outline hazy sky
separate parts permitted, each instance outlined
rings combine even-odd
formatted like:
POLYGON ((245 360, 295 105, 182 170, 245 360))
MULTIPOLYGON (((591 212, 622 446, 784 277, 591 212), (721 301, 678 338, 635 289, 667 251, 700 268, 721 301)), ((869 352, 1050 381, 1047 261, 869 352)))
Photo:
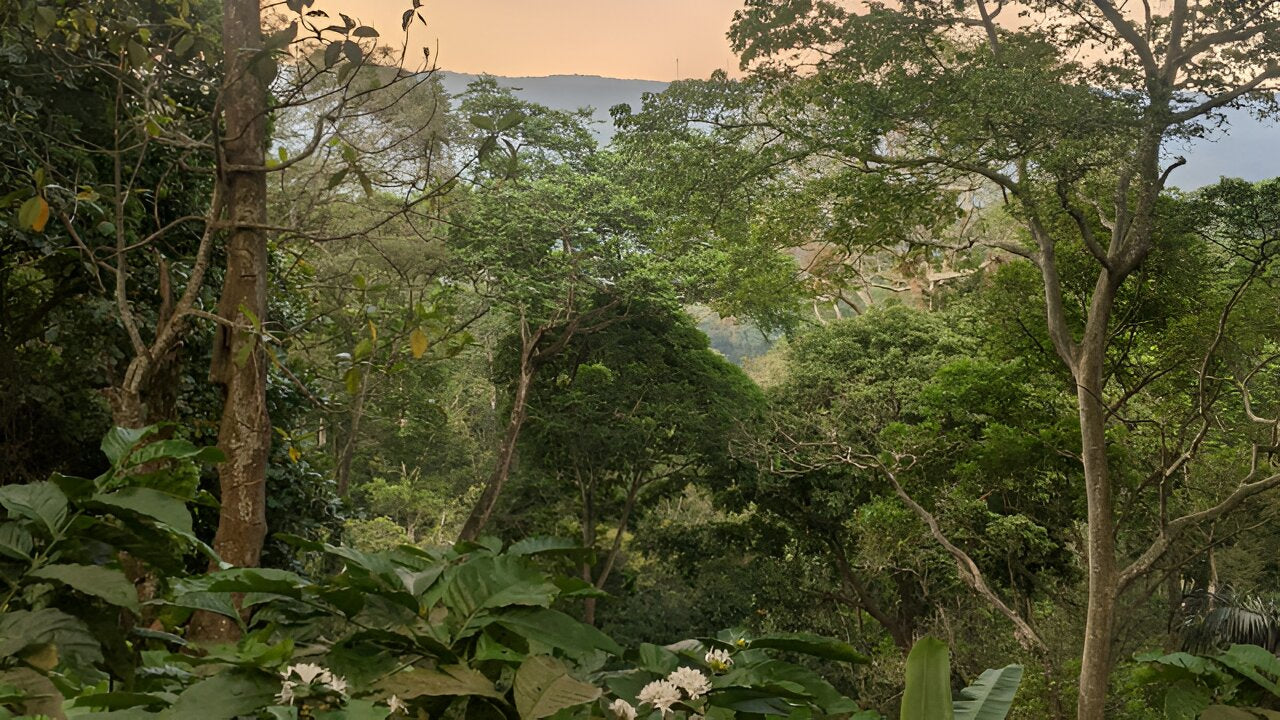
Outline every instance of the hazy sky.
MULTIPOLYGON (((735 10, 742 6, 742 0, 424 0, 423 8, 429 27, 415 30, 410 40, 418 45, 430 45, 442 69, 473 73, 485 72, 508 76, 539 76, 557 74, 577 74, 657 80, 675 80, 678 57, 680 77, 705 77, 714 69, 736 66, 725 35, 735 10)), ((412 4, 409 0, 330 0, 322 5, 339 9, 381 29, 385 37, 399 32, 400 14, 412 4)))

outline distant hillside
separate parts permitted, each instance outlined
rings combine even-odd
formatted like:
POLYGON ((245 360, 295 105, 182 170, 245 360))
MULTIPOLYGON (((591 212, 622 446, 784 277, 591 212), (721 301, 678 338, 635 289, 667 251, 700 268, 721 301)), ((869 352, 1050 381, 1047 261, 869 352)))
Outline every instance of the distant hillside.
MULTIPOLYGON (((541 104, 558 110, 574 110, 590 106, 594 111, 594 131, 601 144, 607 144, 612 137, 614 129, 609 113, 609 108, 619 104, 628 104, 638 110, 643 94, 647 92, 661 93, 667 86, 667 82, 617 79, 576 75, 559 75, 544 77, 496 77, 500 85, 518 90, 517 94, 524 100, 541 104)), ((445 91, 451 95, 461 94, 469 83, 477 79, 478 75, 448 72, 440 72, 439 76, 445 91)))
MULTIPOLYGON (((1215 182, 1222 176, 1259 180, 1280 176, 1280 125, 1263 123, 1238 110, 1231 115, 1229 132, 1210 140, 1200 140, 1188 147, 1169 147, 1170 155, 1187 155, 1188 164, 1173 174, 1171 184, 1184 189, 1191 189, 1215 182)), ((557 109, 567 110, 589 107, 594 108, 595 132, 601 143, 609 143, 614 131, 608 111, 612 106, 624 103, 638 109, 643 93, 663 91, 669 83, 653 81, 618 79, 576 75, 559 75, 546 77, 497 77, 501 85, 517 89, 519 97, 557 109)), ((452 95, 460 94, 477 75, 441 71, 440 77, 445 90, 452 95)))

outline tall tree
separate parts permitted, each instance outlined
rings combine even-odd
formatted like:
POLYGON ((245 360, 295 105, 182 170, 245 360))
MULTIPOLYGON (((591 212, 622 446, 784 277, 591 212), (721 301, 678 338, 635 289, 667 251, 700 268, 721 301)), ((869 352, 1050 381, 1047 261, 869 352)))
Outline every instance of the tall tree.
MULTIPOLYGON (((624 316, 604 330, 572 339, 561 354, 548 362, 530 392, 528 427, 521 442, 522 471, 550 480, 539 488, 549 496, 564 498, 576 513, 583 547, 600 549, 599 562, 582 562, 581 578, 601 590, 619 567, 624 538, 635 525, 637 516, 659 498, 712 475, 730 473, 730 442, 759 414, 763 399, 748 377, 709 348, 706 338, 677 305, 661 297, 641 299, 613 312, 624 316), (611 537, 600 529, 612 527, 611 537)), ((596 598, 584 599, 584 623, 596 624, 596 598)))
MULTIPOLYGON (((836 158, 823 172, 865 207, 894 207, 890 197, 957 197, 976 182, 989 186, 1023 227, 1020 237, 986 237, 985 244, 1033 263, 1042 278, 1046 336, 1075 385, 1087 512, 1086 552, 1089 581, 1077 708, 1080 719, 1104 717, 1122 593, 1135 587, 1186 531, 1234 509, 1249 498, 1280 484, 1280 475, 1256 469, 1210 504, 1159 526, 1146 548, 1131 552, 1117 547, 1116 483, 1108 453, 1107 429, 1132 398, 1107 371, 1118 301, 1152 252, 1163 188, 1182 160, 1166 161, 1166 143, 1206 131, 1225 108, 1259 102, 1266 109, 1280 73, 1280 48, 1273 43, 1280 23, 1280 3, 1264 0, 1246 7, 1194 4, 1178 0, 1164 10, 1135 14, 1106 0, 1075 3, 1040 2, 1022 9, 1035 21, 1003 25, 996 18, 1004 4, 924 2, 854 11, 834 2, 752 0, 737 16, 730 36, 743 62, 768 93, 755 112, 730 122, 771 130, 764 139, 792 147, 799 171, 810 158, 836 158), (1070 279, 1089 277, 1078 314, 1064 288, 1070 279), (1065 261, 1075 247, 1086 262, 1065 261)), ((1199 439, 1165 462, 1163 478, 1173 478, 1200 450, 1199 439)), ((1205 370, 1219 362, 1220 342, 1209 338, 1204 349, 1205 370)), ((1224 327, 1237 302, 1229 294, 1220 307, 1224 327)), ((1202 388, 1216 385, 1211 372, 1204 372, 1202 388)), ((1210 411, 1199 418, 1208 433, 1210 411)))

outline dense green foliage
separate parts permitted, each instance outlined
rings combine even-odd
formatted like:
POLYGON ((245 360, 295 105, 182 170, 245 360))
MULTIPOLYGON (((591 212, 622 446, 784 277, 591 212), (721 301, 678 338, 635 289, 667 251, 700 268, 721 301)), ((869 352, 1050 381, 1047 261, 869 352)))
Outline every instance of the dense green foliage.
MULTIPOLYGON (((758 720, 765 717, 942 720, 1265 718, 1280 712, 1280 501, 1280 422, 1280 180, 1166 192, 1165 142, 1208 132, 1222 105, 1274 106, 1276 4, 1175 8, 1134 38, 1101 0, 1019 27, 993 24, 986 8, 925 1, 851 11, 836 2, 749 0, 730 32, 745 74, 682 82, 614 113, 613 144, 598 147, 584 112, 530 104, 488 77, 449 98, 429 72, 409 72, 390 35, 304 0, 283 2, 250 66, 270 87, 270 130, 262 170, 228 169, 222 152, 226 93, 217 2, 0 0, 0 688, 0 716, 148 718, 758 720), (241 458, 214 449, 226 397, 211 380, 219 334, 253 339, 232 366, 261 361, 272 434, 261 567, 230 567, 214 550, 214 527, 239 510, 221 506, 219 475, 241 458), (218 309, 229 238, 246 227, 218 195, 228 172, 266 176, 266 318, 218 309), (209 642, 195 630, 209 616, 231 629, 232 641, 209 642), (700 327, 731 338, 731 357, 716 351, 700 327), (1183 70, 1166 83, 1156 56, 1183 70)), ((426 20, 413 1, 399 30, 426 20)))

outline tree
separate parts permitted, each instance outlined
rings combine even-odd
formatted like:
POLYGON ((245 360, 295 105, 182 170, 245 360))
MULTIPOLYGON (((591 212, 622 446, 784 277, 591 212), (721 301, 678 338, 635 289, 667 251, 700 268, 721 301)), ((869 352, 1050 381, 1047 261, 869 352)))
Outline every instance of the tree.
MULTIPOLYGON (((832 3, 756 0, 737 16, 731 36, 743 62, 774 87, 762 120, 813 153, 838 157, 849 174, 868 173, 945 194, 977 177, 990 184, 1023 225, 1025 242, 987 241, 1034 264, 1042 276, 1048 337, 1077 387, 1082 463, 1088 510, 1087 545, 1089 592, 1078 701, 1079 718, 1104 717, 1120 594, 1142 578, 1186 529, 1221 515, 1280 482, 1280 475, 1252 474, 1212 505, 1166 524, 1148 549, 1127 560, 1116 546, 1115 484, 1108 456, 1107 428, 1117 410, 1107 367, 1118 295, 1151 254, 1164 185, 1183 160, 1162 164, 1165 142, 1201 132, 1222 108, 1265 99, 1280 71, 1272 39, 1280 19, 1280 5, 1265 1, 1247 9, 1174 3, 1166 12, 1135 16, 1105 0, 1072 5, 1047 3, 1028 8, 1036 22, 1009 29, 994 19, 1005 6, 911 3, 898 10, 876 5, 859 14, 832 3), (1083 314, 1074 320, 1064 295, 1065 270, 1093 277, 1083 314), (1058 259, 1075 243, 1085 251, 1093 267, 1063 268, 1058 259), (1078 60, 1078 47, 1094 48, 1088 60, 1078 60)), ((1198 442, 1165 468, 1171 475, 1197 453, 1198 442)))
POLYGON ((594 152, 594 142, 584 128, 582 115, 554 112, 535 104, 516 103, 508 91, 499 92, 482 80, 460 106, 480 132, 475 137, 481 159, 473 173, 469 198, 455 206, 450 243, 460 273, 483 301, 516 324, 520 345, 511 379, 510 404, 492 472, 459 537, 474 540, 489 521, 513 467, 535 376, 577 337, 598 332, 625 316, 632 300, 655 292, 660 261, 644 253, 649 216, 637 197, 608 172, 608 157, 594 152))
MULTIPOLYGON (((708 347, 707 340, 682 310, 661 297, 637 300, 625 310, 614 309, 619 318, 601 331, 576 337, 545 365, 530 391, 527 427, 522 436, 522 470, 552 479, 549 487, 538 488, 552 497, 565 498, 575 508, 582 545, 602 552, 599 562, 582 562, 581 579, 601 590, 619 564, 625 538, 642 508, 652 505, 657 498, 730 469, 730 441, 758 416, 762 398, 748 378, 708 347), (601 526, 612 526, 612 538, 601 537, 601 526)), ((584 599, 584 623, 596 624, 596 599, 584 599)))

